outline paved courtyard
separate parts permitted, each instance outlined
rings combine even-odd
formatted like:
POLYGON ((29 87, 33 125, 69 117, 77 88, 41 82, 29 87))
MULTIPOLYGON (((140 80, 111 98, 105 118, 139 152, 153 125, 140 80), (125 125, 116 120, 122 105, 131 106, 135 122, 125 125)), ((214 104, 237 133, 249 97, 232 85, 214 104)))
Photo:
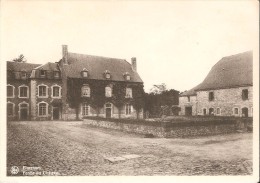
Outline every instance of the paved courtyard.
MULTIPOLYGON (((188 175, 243 175, 250 174, 252 170, 252 133, 242 133, 202 137, 178 139, 152 138, 145 138, 141 135, 127 133, 114 130, 91 127, 82 122, 61 122, 46 121, 44 122, 9 122, 7 132, 7 174, 11 175, 10 170, 12 166, 17 166, 20 170, 24 167, 35 167, 46 172, 45 176, 55 172, 59 175, 83 175, 87 176, 110 175, 188 175), (119 158, 124 156, 132 158, 119 158)), ((16 175, 22 175, 21 171, 16 175)))

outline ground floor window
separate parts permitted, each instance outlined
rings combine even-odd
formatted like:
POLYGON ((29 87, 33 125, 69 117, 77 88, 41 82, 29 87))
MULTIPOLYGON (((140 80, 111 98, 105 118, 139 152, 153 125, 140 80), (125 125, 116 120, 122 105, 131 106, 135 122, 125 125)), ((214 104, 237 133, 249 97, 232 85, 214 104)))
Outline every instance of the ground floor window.
POLYGON ((218 115, 220 115, 220 108, 217 108, 216 113, 218 115))
POLYGON ((82 115, 84 116, 88 116, 89 114, 89 110, 90 108, 88 104, 84 103, 82 106, 82 115))
POLYGON ((205 107, 203 110, 203 115, 206 115, 207 113, 207 111, 205 107))
POLYGON ((238 115, 239 113, 239 109, 238 108, 234 108, 233 113, 234 115, 238 115))
POLYGON ((12 103, 7 103, 7 115, 9 116, 13 116, 14 114, 14 104, 12 103))
POLYGON ((130 115, 131 113, 131 105, 130 104, 126 104, 126 115, 130 115))
POLYGON ((39 106, 39 116, 46 116, 47 114, 47 104, 45 103, 40 103, 39 106))

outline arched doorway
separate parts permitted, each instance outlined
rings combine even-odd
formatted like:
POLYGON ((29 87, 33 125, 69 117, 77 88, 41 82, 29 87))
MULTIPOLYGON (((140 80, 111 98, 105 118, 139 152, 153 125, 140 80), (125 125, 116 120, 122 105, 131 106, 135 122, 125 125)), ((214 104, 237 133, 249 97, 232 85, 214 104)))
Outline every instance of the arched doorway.
POLYGON ((21 103, 20 105, 19 103, 19 113, 20 111, 19 119, 22 120, 28 120, 28 116, 29 108, 28 110, 29 104, 25 103, 21 103))
POLYGON ((106 105, 105 103, 105 110, 106 118, 111 118, 112 116, 112 104, 111 103, 107 103, 106 105))
POLYGON ((214 108, 209 108, 209 115, 214 116, 214 108))
POLYGON ((249 108, 246 107, 242 108, 242 117, 248 117, 248 109, 249 108))

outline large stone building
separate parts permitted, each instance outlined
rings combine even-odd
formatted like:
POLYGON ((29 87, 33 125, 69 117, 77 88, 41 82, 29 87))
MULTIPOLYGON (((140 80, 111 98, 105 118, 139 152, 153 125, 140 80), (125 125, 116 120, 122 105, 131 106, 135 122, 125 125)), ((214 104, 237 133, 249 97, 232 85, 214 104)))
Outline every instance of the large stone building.
POLYGON ((130 65, 126 60, 73 53, 68 52, 68 45, 62 45, 62 59, 54 63, 47 63, 42 65, 36 64, 12 62, 7 61, 7 116, 9 120, 56 120, 60 119, 67 120, 72 120, 77 118, 81 119, 85 116, 97 116, 109 118, 137 118, 135 117, 143 118, 143 110, 142 106, 143 94, 143 83, 137 72, 137 67, 136 58, 132 58, 130 65))
POLYGON ((253 58, 251 51, 225 57, 215 64, 210 71, 202 83, 193 88, 192 89, 182 93, 179 98, 180 115, 207 115, 226 116, 253 117, 253 66, 252 62, 253 58))

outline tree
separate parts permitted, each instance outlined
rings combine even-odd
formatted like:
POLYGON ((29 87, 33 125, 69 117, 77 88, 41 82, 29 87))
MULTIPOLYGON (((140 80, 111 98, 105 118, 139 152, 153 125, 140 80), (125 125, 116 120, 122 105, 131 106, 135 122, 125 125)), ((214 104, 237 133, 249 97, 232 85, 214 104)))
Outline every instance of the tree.
POLYGON ((15 58, 11 61, 23 63, 27 61, 24 57, 24 56, 25 55, 21 54, 17 57, 19 58, 15 58))
POLYGON ((119 118, 121 118, 121 113, 124 103, 125 105, 125 100, 126 84, 124 83, 115 83, 113 87, 113 99, 114 103, 117 107, 119 111, 119 118))
POLYGON ((143 85, 137 85, 133 87, 133 105, 136 110, 137 116, 137 120, 139 117, 140 110, 144 107, 144 99, 145 93, 143 87, 143 85))
POLYGON ((163 84, 153 85, 153 88, 150 89, 150 93, 159 94, 167 90, 166 88, 166 84, 165 83, 161 83, 163 84))

